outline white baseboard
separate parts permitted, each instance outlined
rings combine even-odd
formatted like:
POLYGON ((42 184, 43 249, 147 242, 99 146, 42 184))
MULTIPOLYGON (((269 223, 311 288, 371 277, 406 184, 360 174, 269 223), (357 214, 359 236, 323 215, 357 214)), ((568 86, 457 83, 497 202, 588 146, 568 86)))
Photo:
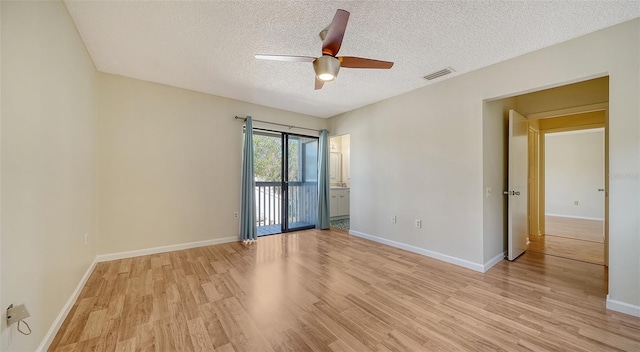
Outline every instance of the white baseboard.
POLYGON ((39 352, 46 352, 50 346, 63 323, 75 303, 96 265, 97 261, 95 259, 89 267, 83 276, 75 289, 47 332, 36 351, 39 352))
POLYGON ((131 251, 97 255, 96 262, 102 262, 135 257, 154 254, 174 251, 186 249, 213 245, 232 242, 240 241, 239 237, 225 237, 221 238, 201 241, 177 244, 131 251))
POLYGON ((497 255, 484 264, 483 268, 483 272, 485 272, 489 270, 490 268, 494 266, 505 258, 506 254, 506 252, 504 252, 502 253, 497 255))
POLYGON ((349 234, 362 238, 394 247, 405 250, 450 263, 476 271, 481 272, 485 272, 485 266, 481 264, 476 263, 455 257, 418 247, 399 242, 378 237, 352 230, 350 229, 349 234))
POLYGON ((556 217, 569 218, 578 219, 587 220, 604 221, 604 218, 589 217, 579 216, 570 215, 556 214, 548 213, 544 215, 547 216, 551 216, 556 217))
POLYGON ((47 351, 61 326, 75 303, 97 263, 107 261, 135 257, 145 255, 167 252, 184 249, 193 248, 212 245, 239 241, 239 237, 227 237, 223 238, 194 242, 158 247, 140 250, 98 255, 87 270, 70 297, 54 321, 49 330, 44 337, 36 351, 41 352, 47 351))
POLYGON ((638 317, 640 317, 640 306, 638 306, 618 301, 611 299, 607 294, 606 303, 606 309, 612 310, 623 313, 638 317))

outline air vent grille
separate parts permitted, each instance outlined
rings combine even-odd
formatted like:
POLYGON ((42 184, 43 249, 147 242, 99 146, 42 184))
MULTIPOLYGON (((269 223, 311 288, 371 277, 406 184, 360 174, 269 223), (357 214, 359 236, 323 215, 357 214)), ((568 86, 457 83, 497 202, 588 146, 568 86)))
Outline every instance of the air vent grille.
POLYGON ((423 77, 427 80, 433 80, 440 77, 447 75, 453 72, 455 72, 455 70, 450 67, 446 67, 448 68, 443 69, 425 76, 423 77))

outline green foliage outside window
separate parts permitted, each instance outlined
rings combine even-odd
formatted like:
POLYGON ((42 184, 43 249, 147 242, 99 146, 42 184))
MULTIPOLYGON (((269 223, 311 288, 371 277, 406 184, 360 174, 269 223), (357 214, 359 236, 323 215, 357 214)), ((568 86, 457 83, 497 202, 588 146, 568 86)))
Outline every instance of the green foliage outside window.
MULTIPOLYGON (((281 140, 279 136, 275 136, 259 134, 254 132, 253 140, 254 144, 254 172, 256 181, 263 182, 279 182, 282 180, 281 173, 282 146, 281 140)), ((289 181, 299 181, 299 141, 295 139, 289 139, 289 181)))

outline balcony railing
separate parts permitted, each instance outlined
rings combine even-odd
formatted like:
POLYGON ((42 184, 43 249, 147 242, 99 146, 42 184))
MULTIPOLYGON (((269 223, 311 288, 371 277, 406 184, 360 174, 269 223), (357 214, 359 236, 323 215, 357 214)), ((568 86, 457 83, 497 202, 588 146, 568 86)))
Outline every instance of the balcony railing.
MULTIPOLYGON (((279 182, 256 182, 255 194, 256 204, 256 222, 260 232, 260 228, 264 228, 261 234, 275 233, 279 233, 283 220, 282 207, 281 207, 283 196, 282 184, 279 182), (271 230, 265 230, 268 226, 271 230)), ((317 182, 288 182, 288 188, 289 192, 287 205, 288 217, 285 221, 287 221, 290 228, 303 227, 315 225, 317 214, 317 182)))

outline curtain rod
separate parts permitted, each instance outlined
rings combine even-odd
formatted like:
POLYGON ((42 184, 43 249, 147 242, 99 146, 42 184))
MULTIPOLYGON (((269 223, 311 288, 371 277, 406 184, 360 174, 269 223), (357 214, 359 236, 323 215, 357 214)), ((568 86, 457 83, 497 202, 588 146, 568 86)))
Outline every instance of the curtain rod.
MULTIPOLYGON (((321 130, 303 127, 278 123, 253 119, 252 120, 252 121, 257 122, 269 124, 276 125, 289 128, 290 129, 296 128, 297 129, 308 130, 312 131, 321 132, 321 130)), ((244 122, 246 119, 246 117, 243 117, 235 116, 235 119, 242 119, 244 122)))

